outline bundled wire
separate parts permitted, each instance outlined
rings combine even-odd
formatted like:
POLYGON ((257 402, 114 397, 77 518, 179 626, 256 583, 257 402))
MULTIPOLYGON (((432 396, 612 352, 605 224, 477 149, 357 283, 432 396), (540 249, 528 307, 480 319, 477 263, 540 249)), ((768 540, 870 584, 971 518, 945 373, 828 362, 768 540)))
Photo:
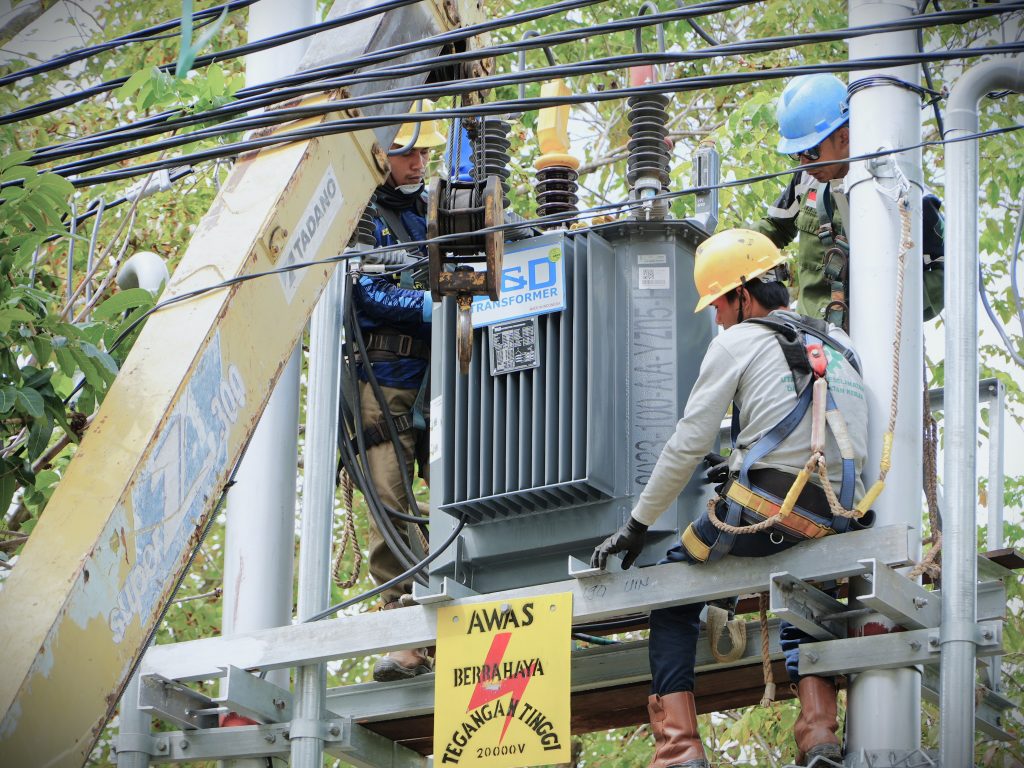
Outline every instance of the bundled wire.
MULTIPOLYGON (((80 187, 129 178, 163 168, 238 155, 251 150, 330 135, 424 120, 496 115, 515 111, 595 101, 617 100, 640 93, 655 92, 681 92, 817 73, 891 67, 927 60, 949 60, 983 55, 1024 52, 1024 42, 1010 43, 925 54, 909 54, 852 60, 824 65, 805 65, 752 72, 735 72, 676 79, 654 84, 610 90, 591 94, 492 102, 480 105, 421 113, 380 116, 365 116, 328 120, 315 125, 201 150, 187 155, 137 165, 88 177, 71 178, 73 185, 80 187)), ((457 85, 406 89, 388 94, 341 100, 281 110, 290 119, 308 118, 338 110, 404 101, 423 96, 436 98, 465 90, 466 86, 457 85)), ((176 137, 139 148, 113 153, 51 170, 64 175, 80 173, 168 147, 183 140, 176 137)), ((254 127, 278 123, 280 114, 253 117, 244 125, 254 127)), ((22 180, 17 179, 3 183, 0 188, 22 184, 22 180)), ((238 130, 237 124, 229 130, 238 130)), ((502 78, 515 78, 516 74, 502 78)))
MULTIPOLYGON (((197 57, 193 64, 194 69, 285 44, 334 28, 341 27, 381 13, 415 3, 420 0, 391 0, 366 9, 231 49, 197 57)), ((533 19, 599 3, 605 0, 564 0, 559 3, 498 20, 465 27, 429 39, 392 47, 377 53, 379 62, 418 50, 461 41, 486 31, 533 19)), ((128 77, 115 79, 0 116, 1 125, 47 114, 120 87, 127 81, 128 77)), ((312 69, 296 75, 239 92, 244 96, 263 88, 272 88, 280 84, 302 82, 322 77, 322 70, 312 69)), ((365 66, 374 62, 367 57, 360 57, 358 66, 365 66)), ((163 71, 171 71, 174 65, 159 67, 163 71)))
MULTIPOLYGON (((584 210, 563 212, 477 229, 472 232, 443 235, 434 238, 375 248, 367 251, 347 252, 324 259, 294 263, 268 270, 237 276, 163 299, 124 330, 114 343, 114 349, 152 314, 177 304, 248 281, 313 267, 347 262, 358 256, 362 258, 402 250, 417 249, 432 243, 444 243, 468 236, 479 236, 492 232, 520 229, 525 226, 567 225, 593 216, 625 215, 642 208, 643 202, 626 200, 592 207, 584 210)), ((670 200, 711 190, 748 186, 755 183, 790 176, 797 170, 804 171, 826 166, 834 162, 829 160, 803 164, 797 169, 789 169, 724 181, 711 185, 696 186, 658 194, 655 199, 670 200)), ((923 141, 915 144, 853 156, 846 161, 852 163, 920 149, 965 141, 973 141, 1024 130, 1024 123, 949 138, 923 141)), ((393 273, 421 268, 423 259, 392 268, 393 273)), ((591 227, 578 227, 575 231, 588 231, 591 227)))
MULTIPOLYGON (((447 33, 410 44, 385 49, 348 60, 341 64, 308 71, 301 76, 303 84, 290 84, 300 76, 290 76, 261 87, 257 95, 249 95, 247 89, 236 94, 240 99, 210 110, 187 114, 181 110, 170 111, 154 117, 41 149, 26 163, 36 164, 144 138, 216 119, 243 114, 312 93, 318 93, 366 82, 395 79, 445 68, 460 63, 514 53, 522 53, 526 50, 634 28, 641 16, 544 36, 539 43, 526 43, 522 40, 484 48, 431 57, 425 61, 416 61, 354 74, 360 68, 428 47, 436 47, 452 33, 447 33), (273 85, 288 86, 272 90, 273 85), (309 73, 319 73, 312 78, 309 73)), ((749 4, 756 0, 712 0, 706 3, 691 6, 684 11, 671 12, 648 17, 670 20, 718 12, 749 4)), ((578 0, 558 4, 571 8, 583 4, 578 0)), ((524 12, 516 17, 534 15, 524 12)), ((590 3, 604 0, 585 0, 590 3)))
MULTIPOLYGON (((421 0, 388 0, 382 3, 328 20, 249 43, 227 50, 197 57, 191 68, 201 68, 217 62, 228 60, 293 42, 330 29, 340 27, 414 3, 421 0)), ((63 108, 100 94, 114 90, 128 81, 129 77, 122 77, 76 92, 54 98, 0 117, 0 125, 35 117, 63 108)), ((178 64, 172 63, 157 67, 161 72, 173 73, 178 64)))
MULTIPOLYGON (((165 35, 161 33, 181 27, 182 18, 178 18, 123 35, 102 43, 71 51, 35 65, 0 76, 0 88, 28 77, 33 77, 135 42, 148 42, 180 36, 180 31, 165 35)), ((213 22, 221 13, 232 12, 254 4, 258 0, 232 0, 226 3, 195 12, 192 16, 193 21, 203 22, 202 26, 213 22)))
MULTIPOLYGON (((349 109, 449 95, 459 95, 480 89, 544 81, 558 77, 587 74, 650 63, 683 63, 707 58, 788 49, 796 46, 942 24, 956 24, 996 13, 990 7, 938 13, 881 23, 798 35, 790 35, 667 54, 636 54, 604 58, 587 62, 486 77, 449 85, 421 86, 390 90, 354 99, 327 102, 317 107, 295 107, 257 116, 248 116, 148 145, 150 152, 228 133, 272 126, 292 119, 322 115, 335 109, 349 109)), ((478 50, 451 54, 352 75, 344 75, 302 86, 291 87, 257 98, 247 98, 201 113, 118 128, 37 150, 27 164, 50 162, 86 152, 101 151, 109 147, 249 111, 317 91, 339 89, 362 82, 395 79, 429 71, 463 61, 518 52, 535 47, 544 48, 590 36, 628 29, 638 29, 654 19, 660 23, 681 18, 685 12, 677 11, 631 18, 562 33, 555 33, 478 50)), ((53 168, 56 173, 80 173, 97 167, 98 158, 53 168)), ((687 15, 736 7, 744 2, 721 2, 686 8, 687 15)), ((111 162, 138 156, 145 147, 136 147, 103 156, 111 162)), ((679 90, 691 90, 686 85, 694 78, 681 79, 679 90)), ((871 84, 864 78, 850 88, 871 84)), ((625 96, 632 95, 631 89, 617 89, 625 96)), ((694 87, 715 87, 712 82, 694 87)), ((915 84, 898 82, 917 89, 915 84)), ((704 77, 729 77, 725 74, 704 77)))
MULTIPOLYGON (((379 496, 367 460, 368 449, 365 438, 365 426, 362 422, 362 409, 357 395, 354 403, 343 405, 345 417, 343 423, 349 429, 340 431, 339 440, 343 464, 365 497, 372 518, 387 545, 401 566, 408 568, 418 560, 396 528, 393 517, 406 522, 424 523, 423 519, 388 509, 379 496)), ((356 321, 351 294, 351 284, 346 284, 345 306, 349 308, 345 318, 346 337, 356 343, 362 360, 368 360, 366 347, 356 321)), ((397 463, 413 508, 415 503, 402 449, 397 437, 398 433, 388 411, 382 408, 398 459, 397 463)), ((370 365, 364 367, 375 396, 383 399, 382 392, 370 365)), ((358 380, 354 366, 346 366, 353 380, 342 390, 358 393, 358 380)), ((418 580, 425 583, 421 575, 418 580)))

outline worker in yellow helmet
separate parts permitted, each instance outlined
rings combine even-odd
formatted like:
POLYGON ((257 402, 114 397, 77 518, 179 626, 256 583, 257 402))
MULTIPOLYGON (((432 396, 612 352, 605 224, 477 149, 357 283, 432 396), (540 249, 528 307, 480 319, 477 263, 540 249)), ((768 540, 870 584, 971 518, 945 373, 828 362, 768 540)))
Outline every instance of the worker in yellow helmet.
MULTIPOLYGON (((703 460, 719 495, 712 509, 702 512, 661 562, 705 563, 729 555, 756 557, 772 555, 805 540, 870 525, 870 514, 859 519, 834 514, 818 478, 803 472, 812 453, 812 404, 820 403, 828 415, 829 431, 819 438, 829 477, 842 506, 849 511, 864 494, 861 471, 867 452, 867 404, 855 354, 841 328, 790 311, 785 258, 764 234, 735 228, 713 235, 697 249, 693 276, 700 296, 695 312, 711 307, 724 330, 711 342, 677 428, 661 452, 655 468, 624 526, 596 548, 590 564, 603 569, 610 554, 624 553, 622 568, 629 568, 642 552, 646 531, 674 501, 703 460), (733 409, 732 453, 726 458, 711 453, 730 403, 733 409), (775 520, 767 530, 745 530, 770 518, 775 520), (790 489, 795 503, 786 510, 790 489)), ((693 692, 695 655, 702 602, 651 611, 649 646, 653 686, 648 706, 656 747, 652 768, 707 768, 708 762, 698 732, 693 692)), ((798 685, 802 709, 794 730, 801 760, 840 760, 834 679, 798 675, 798 648, 810 636, 783 621, 780 639, 792 681, 798 685)))
MULTIPOLYGON (((371 505, 369 544, 369 571, 378 584, 389 583, 408 569, 410 541, 417 541, 416 525, 389 514, 419 515, 424 511, 411 495, 409 479, 429 477, 427 425, 429 421, 428 378, 432 305, 430 293, 412 281, 410 271, 397 272, 401 266, 425 257, 425 248, 421 245, 398 251, 368 255, 361 264, 362 276, 354 283, 352 295, 358 324, 369 359, 358 361, 358 402, 348 407, 349 412, 359 412, 361 420, 353 427, 362 434, 365 451, 364 462, 376 493, 363 492, 371 505), (392 440, 387 413, 398 434, 397 446, 392 440)), ((377 248, 426 240, 426 193, 424 179, 431 151, 446 142, 437 120, 405 123, 399 130, 389 152, 390 172, 384 184, 377 189, 371 202, 377 248)), ((405 679, 431 671, 431 660, 424 648, 391 652, 377 661, 372 674, 378 682, 405 679)), ((383 609, 400 607, 403 596, 411 592, 412 580, 392 584, 382 593, 383 609)), ((431 111, 429 103, 422 102, 423 112, 431 111)), ((422 106, 416 102, 411 111, 417 113, 422 106)))

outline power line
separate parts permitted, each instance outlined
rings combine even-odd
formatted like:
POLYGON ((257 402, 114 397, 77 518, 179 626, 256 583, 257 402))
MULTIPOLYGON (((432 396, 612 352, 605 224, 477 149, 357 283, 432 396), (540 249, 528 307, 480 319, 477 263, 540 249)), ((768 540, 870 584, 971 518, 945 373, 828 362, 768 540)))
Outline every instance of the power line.
MULTIPOLYGON (((421 0, 387 0, 382 3, 328 20, 222 51, 197 57, 191 67, 195 69, 289 43, 331 29, 347 25, 392 10, 416 3, 421 0)), ((39 116, 106 92, 112 91, 128 81, 128 76, 111 80, 81 91, 54 98, 40 104, 0 116, 0 125, 39 116)), ((171 73, 176 69, 176 63, 158 66, 159 71, 171 73)))
MULTIPOLYGON (((390 79, 431 71, 454 64, 518 52, 621 31, 630 31, 644 26, 732 9, 750 4, 757 0, 715 0, 708 3, 690 6, 684 10, 620 20, 483 48, 433 57, 426 61, 411 62, 380 69, 355 73, 360 68, 404 55, 412 48, 431 47, 447 34, 369 54, 345 62, 316 70, 318 77, 314 79, 303 73, 304 83, 271 91, 269 87, 260 86, 260 93, 200 113, 184 114, 182 110, 168 112, 142 121, 42 149, 38 158, 33 158, 29 163, 60 159, 60 148, 73 148, 79 151, 97 150, 103 146, 82 147, 96 137, 117 135, 127 140, 133 140, 210 120, 217 117, 248 112, 255 109, 290 100, 303 95, 370 81, 390 79), (144 129, 137 133, 125 131, 135 125, 144 129), (174 114, 183 115, 178 119, 172 119, 174 114)), ((296 76, 289 76, 266 85, 289 84, 296 76)), ((579 6, 581 2, 574 1, 558 5, 579 6)), ((744 46, 736 52, 749 52, 744 46)), ((705 53, 702 58, 714 55, 705 53)))
MULTIPOLYGON (((327 121, 317 125, 202 150, 182 156, 146 163, 92 176, 70 179, 75 186, 81 187, 125 179, 164 168, 237 155, 250 150, 331 135, 410 122, 473 116, 489 116, 582 102, 617 100, 644 93, 674 93, 817 73, 854 71, 918 63, 1024 51, 1024 41, 983 47, 959 49, 928 54, 908 54, 737 73, 724 73, 671 80, 647 85, 559 97, 491 102, 480 105, 422 113, 381 116, 362 116, 327 121)), ((358 105, 387 103, 446 93, 434 87, 403 90, 401 96, 388 95, 348 99, 296 108, 289 111, 290 119, 320 115, 358 105)), ((65 175, 80 173, 181 143, 181 137, 167 140, 121 152, 113 153, 52 170, 65 175)), ((252 127, 275 124, 274 115, 260 115, 245 125, 252 127)), ((3 183, 0 188, 20 184, 21 179, 3 183)))
MULTIPOLYGON (((177 119, 162 120, 134 129, 128 126, 40 149, 26 164, 30 165, 58 160, 88 151, 99 151, 119 143, 138 140, 219 117, 241 113, 316 91, 340 88, 372 80, 392 79, 424 72, 458 62, 521 51, 525 48, 545 47, 621 30, 638 28, 644 16, 564 32, 532 37, 528 45, 520 41, 493 46, 488 48, 436 57, 425 62, 416 62, 320 81, 310 85, 290 87, 264 96, 254 97, 177 119)), ((790 48, 801 45, 840 40, 889 31, 896 31, 948 24, 956 24, 1001 13, 1002 5, 932 14, 880 23, 834 30, 761 39, 663 55, 665 59, 657 59, 658 54, 603 58, 582 64, 558 66, 467 81, 481 88, 535 81, 572 74, 584 74, 626 66, 657 62, 677 63, 729 55, 741 55, 790 48)), ((267 122, 251 123, 247 117, 238 122, 229 122, 190 134, 193 138, 266 126, 267 122)), ((680 11, 645 17, 649 19, 679 19, 680 11)), ((269 118, 289 116, 297 113, 277 109, 269 118)), ((734 7, 745 3, 729 3, 734 7)), ((1024 10, 1023 2, 1017 4, 1024 10)))
MULTIPOLYGON (((416 248, 436 243, 441 244, 469 237, 477 237, 488 233, 522 229, 538 225, 565 224, 596 215, 621 214, 642 209, 646 201, 631 200, 595 206, 588 209, 532 218, 475 230, 471 232, 445 235, 357 252, 347 252, 323 259, 291 264, 260 272, 237 276, 173 296, 159 302, 124 330, 115 342, 115 347, 151 315, 168 307, 249 281, 304 269, 346 262, 352 259, 416 248)), ((789 176, 796 172, 834 164, 834 160, 803 164, 798 167, 725 181, 712 185, 696 186, 659 194, 652 200, 670 200, 707 191, 745 186, 764 181, 789 176)), ((869 160, 915 150, 965 141, 974 141, 1023 130, 1024 124, 1016 124, 949 138, 929 140, 911 145, 852 156, 843 161, 849 163, 869 160)), ((420 266, 421 260, 395 268, 395 272, 420 266)), ((593 226, 572 230, 576 233, 591 231, 593 226)))
MULTIPOLYGON (((423 49, 459 42, 485 32, 604 2, 606 0, 562 0, 554 4, 453 30, 422 40, 398 45, 359 57, 342 65, 329 65, 304 71, 266 84, 259 84, 242 89, 236 94, 245 97, 265 92, 279 85, 302 83, 318 79, 339 66, 347 71, 423 49)), ((316 25, 312 25, 231 49, 198 57, 193 64, 194 69, 291 42, 324 31, 327 26, 336 27, 420 1, 416 0, 393 0, 383 4, 316 25)), ((128 82, 126 77, 103 82, 92 87, 58 97, 0 116, 1 125, 41 116, 115 89, 128 82)), ((689 7, 696 10, 707 6, 732 5, 721 0, 712 1, 689 7)), ((147 120, 159 120, 182 111, 169 110, 147 120)), ((158 69, 169 72, 175 65, 164 65, 158 69)), ((760 0, 743 0, 740 4, 749 4, 760 0)))
MULTIPOLYGON (((94 56, 101 53, 135 42, 151 42, 155 40, 179 36, 180 32, 169 35, 160 34, 181 26, 181 17, 124 35, 105 42, 66 53, 33 66, 0 76, 0 87, 4 86, 22 79, 45 73, 94 56)), ((206 24, 213 22, 221 12, 230 12, 241 9, 253 4, 259 0, 232 0, 226 3, 195 12, 192 17, 193 21, 204 20, 206 24)))

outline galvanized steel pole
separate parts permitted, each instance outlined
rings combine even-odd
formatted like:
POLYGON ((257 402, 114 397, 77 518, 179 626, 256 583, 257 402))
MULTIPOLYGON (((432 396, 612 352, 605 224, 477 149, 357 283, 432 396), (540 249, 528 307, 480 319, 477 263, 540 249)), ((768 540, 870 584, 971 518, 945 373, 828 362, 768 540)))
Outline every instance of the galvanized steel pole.
POLYGON ((988 512, 986 545, 988 550, 995 550, 1003 547, 1004 537, 1003 529, 1004 517, 1004 438, 1005 416, 1005 386, 998 379, 992 386, 993 391, 989 406, 988 494, 987 504, 988 512))
MULTIPOLYGON (((905 193, 910 205, 914 246, 907 252, 899 365, 901 381, 892 463, 885 490, 874 506, 878 525, 902 524, 911 528, 911 554, 919 558, 922 509, 922 402, 920 390, 922 375, 921 151, 913 150, 877 162, 854 164, 846 179, 850 197, 850 256, 851 337, 862 360, 869 407, 869 453, 864 482, 869 486, 876 479, 889 410, 892 384, 891 341, 896 327, 894 289, 896 285, 901 223, 896 200, 888 194, 899 188, 902 175, 909 184, 905 193)), ((848 764, 896 765, 920 748, 920 673, 912 668, 866 671, 851 678, 846 731, 848 764)), ((856 155, 887 148, 916 145, 920 140, 920 99, 916 93, 885 80, 877 80, 854 92, 851 98, 850 155, 856 155)), ((916 14, 916 0, 850 0, 850 25, 860 25, 907 18, 916 14)), ((916 34, 909 30, 850 40, 850 59, 916 52, 916 34)), ((876 613, 851 622, 851 636, 899 631, 893 622, 876 613)), ((851 73, 851 83, 879 76, 917 83, 918 70, 911 66, 851 73)))
MULTIPOLYGON (((222 616, 222 631, 225 636, 260 629, 285 625, 291 622, 298 438, 300 350, 296 349, 288 360, 255 431, 227 499, 222 616)), ((315 0, 265 0, 248 7, 248 41, 254 41, 315 22, 315 0)), ((308 41, 298 41, 246 57, 246 85, 256 85, 295 72, 306 50, 308 41)), ((267 679, 284 688, 289 688, 288 670, 270 672, 267 679)), ((265 765, 263 760, 239 760, 229 765, 265 765)))
MULTIPOLYGON (((940 764, 944 766, 973 765, 976 614, 977 556, 976 531, 976 469, 978 349, 977 293, 978 289, 978 145, 973 139, 946 145, 946 250, 948 254, 945 288, 946 337, 945 364, 946 375, 944 488, 947 502, 943 533, 943 572, 940 677, 940 764)), ((967 71, 952 88, 946 112, 946 139, 952 139, 978 131, 978 102, 988 91, 1000 90, 1024 91, 1024 57, 986 61, 967 71)))
MULTIPOLYGON (((299 564, 298 601, 298 619, 303 620, 327 608, 330 592, 332 522, 335 499, 336 453, 340 396, 340 369, 343 290, 346 272, 344 267, 337 267, 312 315, 309 361, 304 460, 303 496, 299 564)), ((291 765, 295 768, 320 768, 323 756, 323 736, 321 729, 326 697, 325 665, 318 663, 297 668, 291 738, 291 765)))

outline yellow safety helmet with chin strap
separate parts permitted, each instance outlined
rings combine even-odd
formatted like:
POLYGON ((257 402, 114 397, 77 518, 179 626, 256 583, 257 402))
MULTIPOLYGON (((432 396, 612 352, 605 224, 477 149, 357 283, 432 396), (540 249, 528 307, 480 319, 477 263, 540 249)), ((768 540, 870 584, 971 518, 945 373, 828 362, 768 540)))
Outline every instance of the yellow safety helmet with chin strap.
POLYGON ((785 262, 786 258, 768 237, 755 231, 744 229, 729 229, 713 235, 703 242, 696 250, 694 270, 694 279, 700 298, 694 311, 699 312, 711 304, 715 300, 748 281, 761 276, 785 262))
MULTIPOLYGON (((433 148, 446 144, 446 135, 442 132, 439 120, 430 120, 419 123, 419 134, 415 135, 417 123, 404 123, 395 137, 393 143, 399 147, 406 147, 413 142, 414 134, 417 138, 409 149, 433 148)), ((420 112, 420 104, 424 113, 433 111, 430 101, 415 101, 409 113, 414 114, 420 112)))

